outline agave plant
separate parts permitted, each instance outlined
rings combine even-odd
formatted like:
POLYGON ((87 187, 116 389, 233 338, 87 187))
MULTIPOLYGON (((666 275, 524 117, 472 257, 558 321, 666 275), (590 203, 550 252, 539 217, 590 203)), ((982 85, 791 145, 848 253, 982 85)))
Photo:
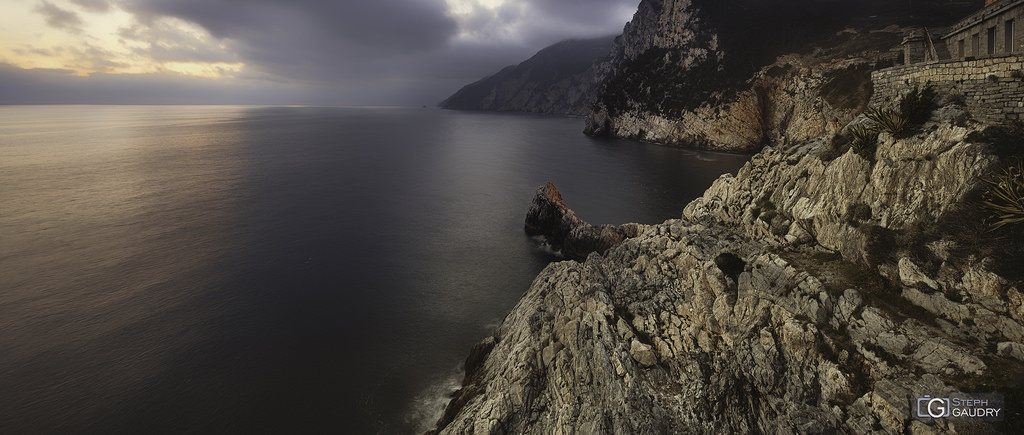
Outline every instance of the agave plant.
POLYGON ((863 123, 855 126, 851 127, 849 131, 853 139, 851 146, 857 154, 869 160, 873 160, 874 155, 877 143, 878 131, 872 128, 866 127, 863 123))
POLYGON ((1006 225, 1024 222, 1024 162, 1020 161, 1005 168, 991 180, 983 180, 990 186, 983 196, 982 205, 990 211, 993 222, 990 226, 989 231, 993 231, 1006 225))
POLYGON ((907 126, 907 119, 897 111, 886 109, 871 108, 864 114, 867 118, 874 122, 874 126, 877 131, 883 131, 895 137, 907 126))
POLYGON ((923 89, 915 85, 914 89, 902 97, 899 103, 900 113, 910 124, 919 125, 924 123, 930 118, 932 111, 936 108, 935 99, 937 95, 934 86, 929 83, 923 89))

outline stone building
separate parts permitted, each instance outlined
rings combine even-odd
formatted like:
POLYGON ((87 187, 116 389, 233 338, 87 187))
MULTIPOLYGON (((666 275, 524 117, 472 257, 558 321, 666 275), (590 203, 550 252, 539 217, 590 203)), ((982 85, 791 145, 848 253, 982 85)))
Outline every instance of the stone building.
POLYGON ((1024 53, 1024 32, 1021 28, 1024 23, 1024 0, 987 0, 983 9, 965 18, 953 26, 942 38, 952 59, 978 59, 986 57, 1001 56, 1024 53))
POLYGON ((935 40, 930 32, 926 27, 912 32, 906 35, 902 43, 904 63, 908 65, 923 62, 930 62, 950 58, 941 40, 935 40))
POLYGON ((948 29, 922 29, 909 33, 905 38, 901 47, 905 65, 887 68, 872 72, 873 92, 870 104, 875 107, 893 106, 907 92, 915 87, 931 85, 939 92, 961 102, 976 120, 994 124, 1024 121, 1024 21, 1024 0, 988 0, 983 9, 968 16, 948 29), (941 38, 933 37, 943 33, 941 38))

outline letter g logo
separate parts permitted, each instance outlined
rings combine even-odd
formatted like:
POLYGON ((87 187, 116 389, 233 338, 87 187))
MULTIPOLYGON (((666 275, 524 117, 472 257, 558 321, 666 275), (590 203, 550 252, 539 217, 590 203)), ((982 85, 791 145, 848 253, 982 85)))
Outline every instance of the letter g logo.
POLYGON ((934 398, 928 401, 927 407, 927 411, 929 415, 933 418, 939 418, 949 416, 948 399, 940 398, 934 398))

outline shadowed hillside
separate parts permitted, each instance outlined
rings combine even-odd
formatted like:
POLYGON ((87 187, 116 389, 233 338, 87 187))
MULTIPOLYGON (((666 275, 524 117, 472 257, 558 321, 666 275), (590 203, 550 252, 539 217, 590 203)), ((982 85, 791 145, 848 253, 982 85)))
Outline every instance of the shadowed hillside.
POLYGON ((614 36, 583 40, 567 40, 545 48, 529 59, 515 66, 508 66, 496 74, 466 86, 440 104, 447 109, 537 112, 551 113, 584 114, 590 107, 602 80, 592 70, 593 64, 607 56, 611 49, 614 36))

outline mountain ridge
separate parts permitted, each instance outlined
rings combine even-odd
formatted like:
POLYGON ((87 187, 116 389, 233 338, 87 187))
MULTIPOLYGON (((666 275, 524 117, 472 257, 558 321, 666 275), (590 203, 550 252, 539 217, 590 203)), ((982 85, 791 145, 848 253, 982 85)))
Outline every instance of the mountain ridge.
POLYGON ((497 73, 465 86, 439 104, 443 109, 531 112, 565 114, 581 116, 587 113, 605 77, 593 65, 607 56, 616 35, 580 40, 572 39, 559 42, 543 49, 530 58, 517 65, 507 66, 497 73))

